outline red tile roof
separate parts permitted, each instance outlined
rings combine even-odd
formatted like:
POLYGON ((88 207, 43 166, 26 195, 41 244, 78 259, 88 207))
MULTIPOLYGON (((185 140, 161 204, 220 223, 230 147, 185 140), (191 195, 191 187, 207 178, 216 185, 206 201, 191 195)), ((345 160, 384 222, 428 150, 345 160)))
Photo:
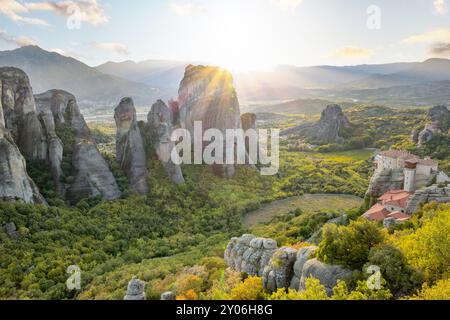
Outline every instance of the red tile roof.
POLYGON ((395 218, 397 220, 401 220, 403 221, 408 220, 412 217, 411 216, 405 213, 403 213, 399 211, 396 211, 389 214, 388 213, 388 218, 395 218))
POLYGON ((376 204, 366 212, 363 216, 372 221, 381 221, 385 219, 388 215, 390 213, 383 205, 379 204, 376 204))
POLYGON ((402 208, 406 208, 407 202, 412 193, 402 190, 394 190, 386 193, 378 199, 381 201, 382 205, 392 205, 397 206, 402 208))

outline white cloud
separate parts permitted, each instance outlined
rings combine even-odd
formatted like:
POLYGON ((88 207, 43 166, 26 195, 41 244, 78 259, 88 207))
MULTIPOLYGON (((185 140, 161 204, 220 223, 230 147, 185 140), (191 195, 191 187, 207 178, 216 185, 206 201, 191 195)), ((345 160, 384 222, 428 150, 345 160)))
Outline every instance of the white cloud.
POLYGON ((0 13, 4 14, 14 22, 22 23, 34 25, 48 25, 48 23, 42 19, 38 19, 26 17, 23 15, 29 13, 30 10, 24 5, 18 1, 14 0, 0 0, 0 13))
POLYGON ((193 2, 179 3, 172 2, 170 5, 170 9, 177 14, 182 16, 186 16, 194 13, 201 12, 205 12, 206 10, 206 6, 202 4, 193 2))
POLYGON ((336 50, 333 54, 334 57, 345 58, 368 58, 372 57, 374 53, 373 50, 365 48, 353 46, 346 46, 336 50))
POLYGON ((302 0, 271 0, 273 3, 282 8, 287 9, 295 9, 304 1, 302 0))
POLYGON ((450 28, 439 28, 431 31, 420 34, 414 35, 407 38, 401 42, 409 44, 426 43, 446 42, 450 41, 450 28))
POLYGON ((70 0, 55 2, 57 1, 50 1, 38 2, 26 4, 26 6, 29 10, 38 11, 49 11, 61 16, 66 17, 71 16, 77 14, 81 22, 85 22, 95 26, 103 25, 109 21, 109 18, 106 16, 104 8, 98 4, 97 0, 80 0, 74 1, 70 0))
POLYGON ((435 0, 433 3, 436 13, 441 14, 445 14, 447 11, 447 5, 445 0, 435 0))
POLYGON ((0 41, 6 42, 6 43, 20 47, 31 45, 36 45, 36 41, 33 39, 29 37, 24 36, 16 37, 9 35, 4 31, 0 29, 0 41))
POLYGON ((127 55, 129 54, 129 50, 128 49, 125 45, 118 43, 92 43, 92 45, 91 46, 97 49, 98 49, 115 53, 123 55, 127 55))

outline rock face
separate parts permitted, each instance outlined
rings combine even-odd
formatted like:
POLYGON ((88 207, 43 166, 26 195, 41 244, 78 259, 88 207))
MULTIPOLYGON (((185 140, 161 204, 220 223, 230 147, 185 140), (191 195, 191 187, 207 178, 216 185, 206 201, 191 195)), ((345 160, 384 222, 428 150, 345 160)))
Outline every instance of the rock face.
POLYGON ((408 201, 406 212, 412 214, 419 210, 422 204, 435 201, 436 202, 440 202, 444 203, 446 202, 450 202, 450 186, 444 187, 439 187, 437 184, 432 186, 428 187, 417 190, 414 194, 408 201))
POLYGON ((232 238, 226 249, 224 256, 227 264, 231 269, 237 272, 244 272, 249 275, 262 277, 263 286, 267 290, 272 292, 282 288, 286 289, 291 288, 300 291, 305 290, 306 279, 310 277, 316 278, 326 287, 328 296, 332 294, 332 290, 339 280, 347 281, 352 275, 352 271, 343 268, 339 266, 325 264, 313 258, 318 247, 306 247, 298 250, 288 247, 277 249, 277 245, 275 241, 271 239, 258 238, 252 235, 247 234, 237 238, 232 238))
POLYGON ((140 194, 146 194, 149 192, 149 188, 147 180, 148 175, 146 163, 146 157, 141 133, 136 120, 136 111, 132 98, 123 98, 118 106, 115 110, 115 119, 117 128, 116 141, 116 156, 119 164, 126 174, 133 190, 140 194))
POLYGON ((126 295, 125 294, 124 300, 134 301, 145 300, 146 300, 145 287, 145 283, 137 278, 133 277, 133 279, 129 282, 126 295))
POLYGON ((265 289, 272 292, 282 288, 289 288, 294 273, 293 268, 297 258, 297 250, 287 247, 283 247, 276 251, 272 257, 268 265, 264 267, 263 274, 263 285, 265 289))
POLYGON ((420 145, 424 145, 428 143, 436 134, 441 133, 447 133, 450 128, 450 112, 446 106, 436 106, 429 110, 427 117, 427 123, 424 129, 420 131, 415 130, 413 133, 412 141, 420 145))
POLYGON ((338 105, 329 105, 322 113, 320 121, 317 123, 309 123, 285 130, 280 134, 284 135, 295 134, 307 139, 312 143, 320 144, 339 143, 343 142, 342 133, 345 129, 349 129, 351 125, 348 119, 344 114, 341 107, 338 105))
POLYGON ((28 175, 26 169, 26 161, 12 139, 7 133, 0 123, 0 200, 7 201, 22 201, 31 204, 46 204, 45 200, 32 180, 28 175))
POLYGON ((0 97, 4 120, 4 127, 9 130, 14 141, 17 145, 24 156, 27 160, 47 160, 47 141, 40 122, 37 115, 37 112, 32 90, 28 77, 22 70, 10 67, 0 68, 0 97))
POLYGON ((176 296, 174 292, 172 292, 168 291, 170 292, 165 292, 161 294, 161 300, 165 301, 169 301, 176 300, 176 296))
POLYGON ((316 247, 304 247, 306 248, 301 248, 297 253, 297 255, 295 263, 293 267, 293 271, 294 273, 290 284, 290 288, 299 291, 300 289, 300 281, 302 277, 303 272, 303 268, 306 262, 311 259, 314 255, 318 248, 316 247))
POLYGON ((18 231, 17 230, 16 225, 12 222, 5 224, 5 230, 8 235, 11 239, 16 240, 18 239, 20 235, 18 231))
POLYGON ((114 177, 108 165, 102 156, 91 136, 90 131, 78 106, 75 97, 70 93, 60 90, 52 90, 36 96, 39 113, 49 144, 49 160, 50 166, 54 180, 61 194, 65 195, 70 202, 75 203, 84 198, 95 196, 100 196, 105 199, 110 200, 118 198, 121 194, 114 177), (70 180, 67 184, 61 181, 64 176, 61 166, 63 157, 63 152, 64 148, 63 143, 71 145, 64 146, 72 152, 71 161, 72 169, 70 180), (63 132, 66 136, 70 131, 70 138, 64 137, 68 141, 63 141, 57 136, 58 132, 63 132))
POLYGON ((321 262, 316 259, 311 259, 306 262, 303 266, 302 273, 300 280, 299 290, 301 291, 306 289, 306 279, 311 278, 311 277, 319 280, 321 284, 325 286, 328 296, 331 296, 333 292, 332 291, 336 285, 338 280, 349 280, 352 275, 352 271, 345 269, 340 266, 332 265, 328 265, 321 262))
MULTIPOLYGON (((202 125, 203 133, 209 129, 218 129, 225 135, 226 129, 241 129, 240 110, 239 103, 235 89, 233 85, 233 79, 231 75, 228 71, 215 67, 195 66, 189 65, 186 68, 183 80, 181 81, 178 100, 180 112, 180 122, 181 126, 189 131, 194 138, 194 122, 201 121, 202 125)), ((231 165, 222 165, 223 170, 222 174, 227 177, 232 177, 235 173, 235 167, 231 165)))
POLYGON ((172 123, 174 118, 170 109, 163 101, 158 100, 152 107, 147 117, 148 122, 147 125, 147 131, 146 133, 159 159, 163 165, 171 181, 177 184, 182 184, 185 182, 180 166, 173 163, 171 159, 171 153, 175 146, 175 145, 171 140, 171 136, 173 129, 172 123))
POLYGON ((386 169, 377 172, 373 175, 370 181, 367 193, 367 195, 373 198, 377 198, 381 196, 385 193, 391 190, 399 190, 403 189, 404 183, 404 169, 386 169))
POLYGON ((232 238, 226 249, 224 257, 227 264, 230 268, 238 272, 244 272, 253 276, 262 276, 265 266, 268 265, 271 258, 277 249, 277 243, 271 239, 258 238, 252 235, 245 234, 239 238, 232 238))

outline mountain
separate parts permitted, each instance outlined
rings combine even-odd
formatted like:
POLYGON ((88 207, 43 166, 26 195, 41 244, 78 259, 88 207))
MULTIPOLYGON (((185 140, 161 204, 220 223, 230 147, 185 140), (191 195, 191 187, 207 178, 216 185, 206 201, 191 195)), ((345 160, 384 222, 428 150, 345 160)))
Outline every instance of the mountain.
POLYGON ((420 63, 411 64, 411 67, 401 71, 388 74, 375 74, 363 79, 342 85, 342 88, 349 89, 371 89, 386 88, 396 86, 414 85, 423 83, 441 81, 450 80, 450 60, 433 58, 420 63))
POLYGON ((148 60, 140 62, 129 61, 119 62, 108 62, 96 67, 97 70, 105 74, 117 76, 132 81, 143 83, 150 86, 159 88, 165 94, 170 97, 176 97, 178 93, 178 87, 180 82, 183 77, 186 66, 193 63, 191 62, 170 61, 162 60, 148 60))
POLYGON ((46 51, 36 46, 26 46, 21 48, 9 51, 4 51, 0 52, 0 66, 12 66, 23 70, 29 75, 34 92, 38 93, 53 89, 59 89, 71 92, 79 98, 80 104, 86 105, 101 104, 107 105, 116 104, 123 96, 132 96, 138 104, 150 104, 160 96, 160 90, 142 83, 135 82, 116 76, 105 74, 73 58, 63 56, 57 53, 46 51))

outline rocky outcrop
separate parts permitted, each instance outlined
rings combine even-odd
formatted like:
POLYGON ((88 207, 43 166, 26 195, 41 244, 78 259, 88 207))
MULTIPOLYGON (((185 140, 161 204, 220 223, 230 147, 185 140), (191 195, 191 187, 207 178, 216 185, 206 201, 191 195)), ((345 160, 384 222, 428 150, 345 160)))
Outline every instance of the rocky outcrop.
POLYGON ((0 69, 0 97, 4 120, 4 127, 9 130, 12 138, 25 158, 29 160, 47 160, 47 141, 37 114, 36 106, 31 86, 27 75, 20 69, 9 67, 4 67, 0 69))
POLYGON ((105 199, 110 200, 118 198, 121 194, 114 177, 107 163, 99 151, 91 136, 90 131, 79 108, 75 97, 70 93, 60 90, 52 90, 36 96, 39 115, 49 142, 49 154, 48 159, 54 180, 59 190, 70 202, 75 203, 84 198, 99 196, 105 199), (71 172, 67 173, 68 177, 64 177, 62 165, 64 147, 71 152, 71 172), (57 136, 60 132, 63 136, 57 136))
POLYGON ((146 300, 145 285, 145 283, 135 277, 133 277, 131 281, 129 283, 127 288, 127 292, 123 300, 136 301, 146 300))
POLYGON ((232 238, 226 249, 224 257, 227 264, 230 268, 238 272, 244 272, 250 275, 257 276, 262 276, 265 266, 268 265, 271 258, 277 249, 277 244, 274 240, 255 237, 255 236, 246 234, 238 238, 232 238))
POLYGON ((424 145, 431 141, 435 135, 440 133, 447 134, 450 128, 450 112, 446 106, 440 106, 436 106, 429 110, 426 121, 427 123, 422 130, 414 129, 412 136, 412 141, 420 145, 424 145))
POLYGON ((348 119, 344 114, 341 107, 338 105, 330 105, 322 112, 320 121, 316 123, 308 123, 292 128, 286 130, 281 133, 281 135, 289 135, 293 134, 308 140, 310 143, 319 144, 342 143, 345 139, 341 136, 345 130, 351 128, 351 125, 348 119))
POLYGON ((406 210, 406 212, 412 214, 419 210, 421 205, 425 203, 434 202, 441 202, 443 203, 450 202, 450 186, 445 187, 441 187, 437 185, 432 186, 428 187, 417 190, 410 198, 408 201, 406 210))
POLYGON ((171 181, 177 184, 182 184, 185 182, 180 166, 173 163, 171 156, 172 151, 176 145, 171 140, 171 136, 173 129, 172 122, 173 124, 173 116, 171 111, 167 105, 162 100, 158 100, 152 107, 147 117, 148 122, 146 135, 148 140, 150 141, 159 160, 163 165, 171 181))
MULTIPOLYGON (((202 125, 203 133, 209 129, 218 129, 225 135, 226 129, 241 129, 240 110, 239 103, 235 89, 233 85, 233 79, 231 75, 228 71, 215 67, 196 66, 190 65, 186 67, 183 80, 181 81, 178 100, 180 112, 180 122, 181 126, 189 131, 194 138, 194 122, 201 121, 202 125)), ((232 165, 223 165, 221 174, 227 177, 232 177, 235 173, 235 167, 232 165)))
POLYGON ((296 259, 295 263, 293 267, 293 273, 294 273, 290 284, 290 288, 299 291, 300 289, 300 281, 302 277, 303 272, 303 268, 306 262, 312 258, 318 249, 317 247, 308 247, 302 248, 298 250, 296 259))
POLYGON ((176 300, 176 296, 174 292, 168 291, 170 292, 165 292, 161 294, 161 299, 159 300, 165 301, 169 301, 176 300))
POLYGON ((272 257, 268 265, 264 267, 262 278, 263 280, 263 285, 266 290, 273 292, 279 289, 285 289, 289 288, 294 273, 293 268, 297 258, 297 250, 289 247, 284 247, 277 250, 272 257))
POLYGON ((26 168, 26 162, 20 151, 6 130, 0 125, 0 200, 7 201, 22 201, 31 204, 46 204, 45 200, 32 180, 28 175, 26 168))
POLYGON ((368 189, 366 195, 374 198, 378 198, 388 191, 393 190, 399 190, 403 189, 404 183, 404 169, 386 169, 375 172, 370 181, 368 189))
POLYGON ((130 184, 134 191, 140 194, 147 194, 149 191, 149 187, 147 179, 148 175, 146 163, 146 157, 141 133, 136 120, 136 111, 133 100, 130 98, 123 98, 115 110, 115 119, 117 128, 116 141, 116 157, 118 162, 128 177, 130 184))
POLYGON ((15 240, 19 239, 20 234, 19 233, 17 230, 15 223, 11 222, 5 225, 5 229, 6 233, 11 239, 15 240))
POLYGON ((249 275, 261 277, 265 289, 271 292, 281 289, 286 289, 291 288, 300 291, 305 290, 306 279, 313 277, 319 280, 326 288, 327 294, 331 295, 333 289, 339 280, 347 281, 352 275, 352 271, 343 268, 339 266, 326 264, 314 259, 314 255, 318 248, 316 247, 307 247, 297 250, 290 247, 285 247, 278 249, 275 241, 271 239, 258 238, 252 235, 247 234, 237 238, 233 238, 227 246, 224 257, 227 264, 231 269, 237 272, 244 272, 249 275))
POLYGON ((251 129, 256 130, 257 126, 257 118, 256 114, 252 113, 246 113, 242 115, 241 116, 242 129, 245 131, 246 131, 251 129))
POLYGON ((302 274, 300 279, 299 290, 301 291, 306 289, 306 279, 310 278, 314 278, 319 280, 322 285, 325 286, 328 296, 331 296, 333 292, 333 289, 336 285, 338 280, 348 281, 352 276, 352 271, 345 269, 340 266, 334 265, 329 265, 321 262, 316 259, 310 259, 303 265, 302 274))

